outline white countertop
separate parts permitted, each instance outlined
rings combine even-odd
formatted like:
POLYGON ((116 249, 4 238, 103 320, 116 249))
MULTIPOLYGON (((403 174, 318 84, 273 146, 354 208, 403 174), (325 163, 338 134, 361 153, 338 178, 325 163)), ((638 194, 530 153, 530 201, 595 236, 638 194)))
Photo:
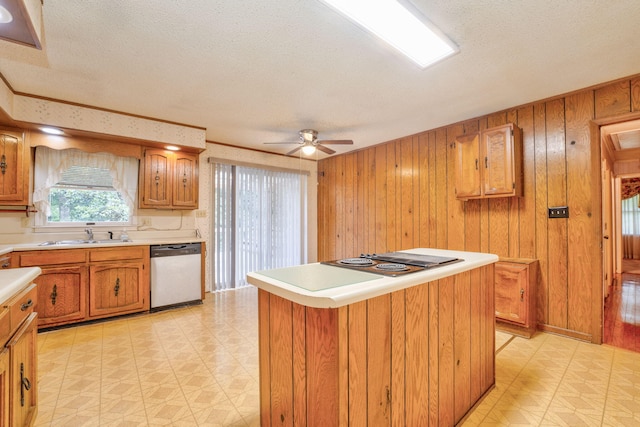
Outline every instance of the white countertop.
POLYGON ((497 262, 499 257, 493 254, 425 248, 417 248, 400 252, 459 258, 463 261, 423 271, 395 277, 385 276, 338 267, 315 263, 262 272, 253 272, 246 274, 249 283, 261 289, 302 305, 319 308, 334 308, 346 305, 457 274, 483 266, 497 262), (281 281, 266 274, 287 278, 281 281))
POLYGON ((201 238, 178 238, 173 237, 169 238, 146 238, 139 239, 129 242, 124 242, 118 241, 106 243, 88 243, 39 246, 43 242, 26 243, 6 244, 0 245, 0 255, 16 251, 45 250, 71 249, 74 248, 88 248, 128 246, 173 244, 192 243, 203 243, 205 240, 201 238))
POLYGON ((40 267, 29 267, 27 268, 18 268, 14 269, 0 270, 0 305, 3 304, 10 299, 13 295, 40 275, 41 271, 40 267))

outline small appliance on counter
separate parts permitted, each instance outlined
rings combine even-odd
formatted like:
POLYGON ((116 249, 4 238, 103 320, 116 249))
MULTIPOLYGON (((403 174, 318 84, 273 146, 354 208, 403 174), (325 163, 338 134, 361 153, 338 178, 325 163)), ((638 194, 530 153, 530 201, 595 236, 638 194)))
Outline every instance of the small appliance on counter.
POLYGON ((463 261, 463 259, 452 257, 448 257, 418 254, 405 252, 391 252, 382 254, 361 254, 360 257, 321 262, 322 264, 345 268, 354 269, 393 277, 397 276, 426 270, 463 261))
POLYGON ((202 303, 201 270, 201 243, 183 243, 179 244, 151 245, 150 250, 150 256, 151 268, 150 272, 151 284, 151 296, 150 303, 151 309, 166 308, 177 305, 185 305, 191 303, 202 303))

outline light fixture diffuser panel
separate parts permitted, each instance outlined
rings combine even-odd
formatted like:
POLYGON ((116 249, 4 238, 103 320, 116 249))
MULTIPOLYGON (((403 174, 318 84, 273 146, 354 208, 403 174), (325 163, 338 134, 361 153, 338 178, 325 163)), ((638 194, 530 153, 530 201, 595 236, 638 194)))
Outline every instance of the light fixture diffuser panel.
POLYGON ((420 67, 424 68, 457 52, 457 47, 445 36, 439 30, 433 29, 413 14, 398 2, 394 0, 379 0, 373 2, 358 0, 321 0, 383 40, 417 63, 420 67))

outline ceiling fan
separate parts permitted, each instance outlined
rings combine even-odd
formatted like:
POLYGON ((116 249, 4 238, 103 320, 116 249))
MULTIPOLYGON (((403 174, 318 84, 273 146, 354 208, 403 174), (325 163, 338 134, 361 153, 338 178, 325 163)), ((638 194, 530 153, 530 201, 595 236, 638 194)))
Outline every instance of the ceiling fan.
POLYGON ((323 145, 336 144, 348 145, 353 144, 352 140, 317 140, 318 131, 311 129, 303 129, 298 132, 300 140, 296 142, 268 142, 264 144, 297 144, 299 146, 285 154, 290 156, 300 150, 307 155, 313 154, 317 149, 327 154, 334 154, 335 151, 323 145))

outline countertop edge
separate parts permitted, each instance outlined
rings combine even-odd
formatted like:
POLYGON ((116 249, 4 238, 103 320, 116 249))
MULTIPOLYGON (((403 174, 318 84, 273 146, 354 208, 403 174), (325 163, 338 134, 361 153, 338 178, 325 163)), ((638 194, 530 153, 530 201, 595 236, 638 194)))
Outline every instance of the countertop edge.
POLYGON ((0 245, 0 255, 2 255, 13 252, 40 250, 57 250, 66 249, 89 248, 119 247, 126 246, 145 246, 169 244, 200 243, 204 243, 206 239, 198 238, 171 238, 161 239, 138 239, 134 241, 128 242, 100 243, 67 244, 63 245, 57 245, 39 246, 41 242, 35 243, 27 243, 5 244, 0 245))
MULTIPOLYGON (((423 248, 416 248, 405 252, 419 251, 436 255, 455 256, 465 261, 429 270, 397 277, 382 276, 378 279, 316 291, 312 291, 253 272, 247 273, 247 281, 258 288, 299 304, 315 308, 336 308, 407 288, 458 274, 499 261, 499 257, 493 254, 473 252, 457 251, 423 248)), ((339 267, 326 266, 332 268, 341 268, 339 267)))
POLYGON ((17 292, 32 281, 41 274, 41 269, 38 267, 26 267, 24 268, 19 268, 4 270, 0 270, 0 305, 5 304, 17 292))

